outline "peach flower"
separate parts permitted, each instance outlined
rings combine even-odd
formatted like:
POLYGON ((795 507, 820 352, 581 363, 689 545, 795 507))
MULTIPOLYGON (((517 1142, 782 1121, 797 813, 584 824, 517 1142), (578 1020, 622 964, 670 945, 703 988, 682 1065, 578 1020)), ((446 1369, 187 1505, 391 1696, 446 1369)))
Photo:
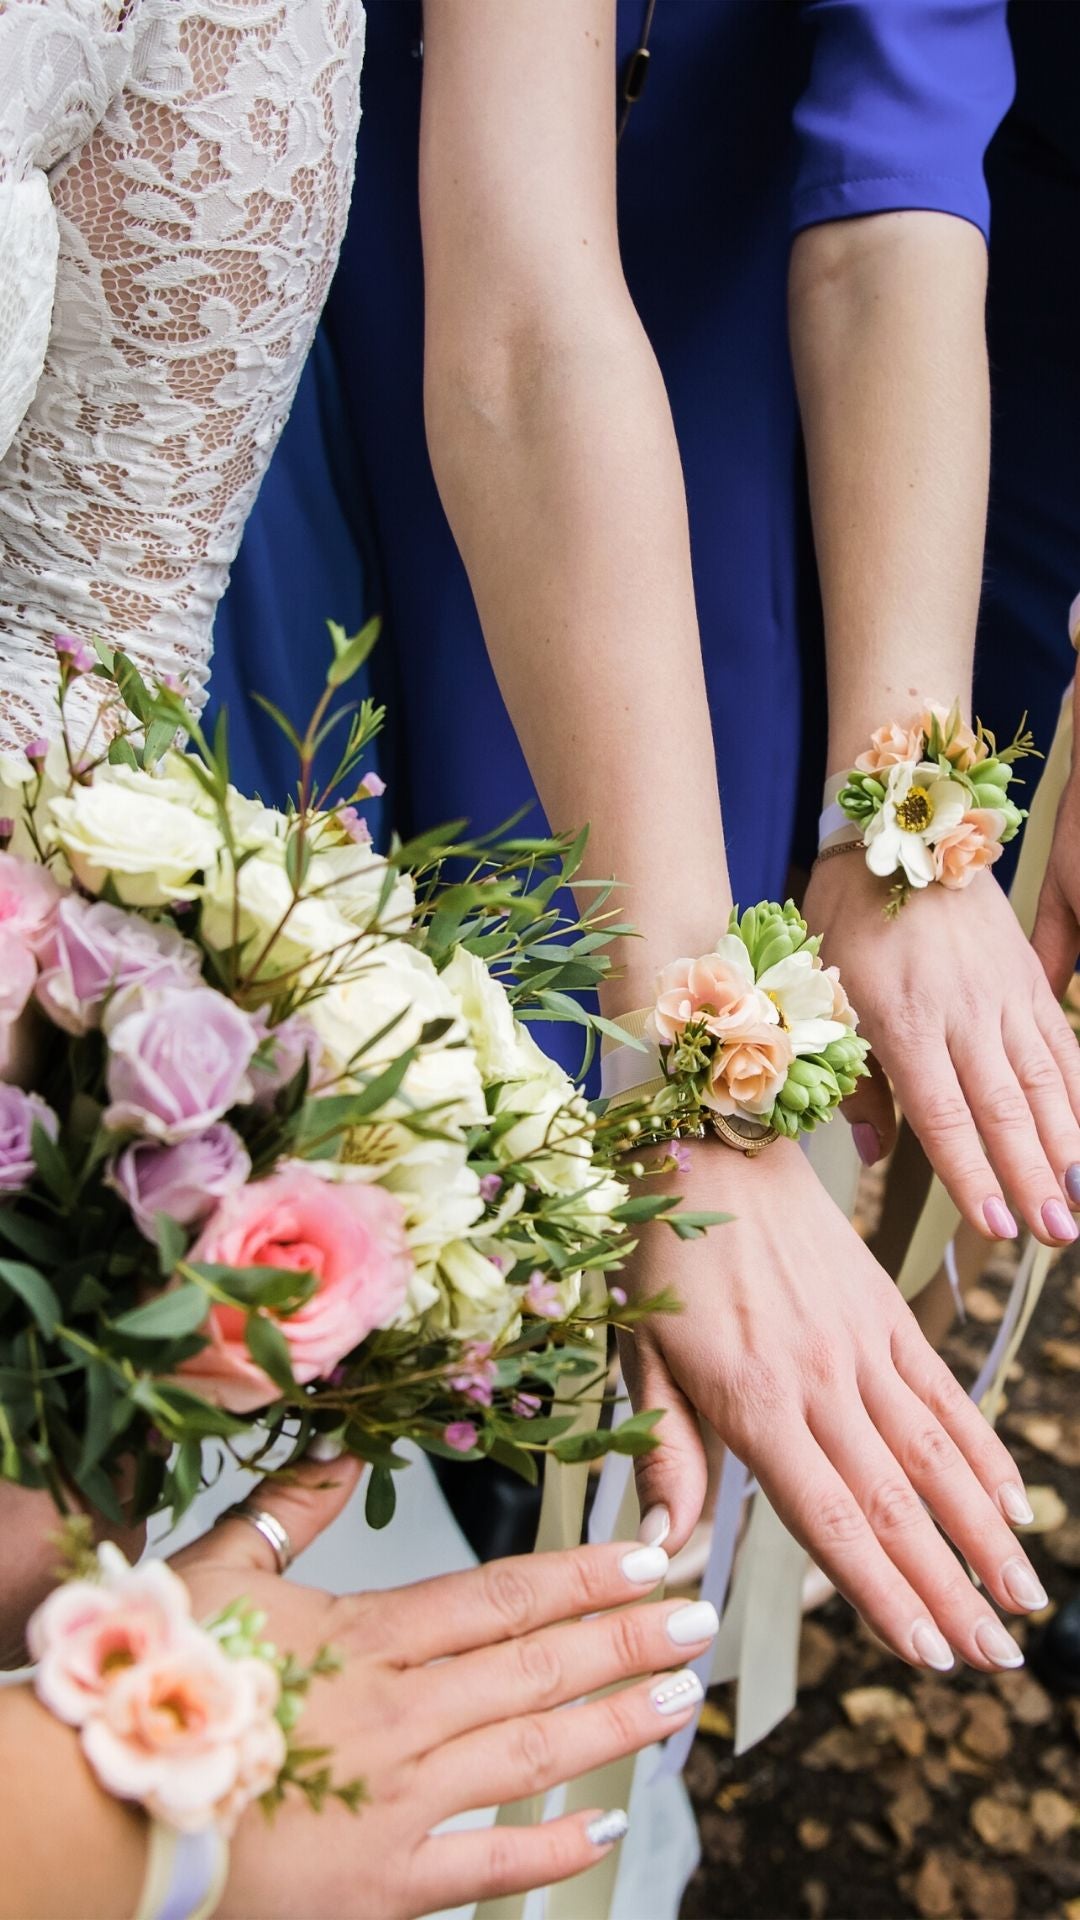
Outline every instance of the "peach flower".
POLYGON ((768 1019, 770 1004, 756 988, 752 965, 744 943, 735 936, 727 935, 719 942, 716 951, 696 959, 679 959, 666 966, 658 977, 656 1002, 646 1029, 648 1036, 663 1048, 674 1043, 688 1023, 699 1020, 720 1040, 750 1030, 768 1019))
MULTIPOLYGON (((263 1266, 315 1275, 316 1289, 295 1312, 272 1316, 288 1344, 294 1377, 302 1383, 324 1376, 375 1329, 391 1324, 403 1304, 412 1268, 401 1201, 377 1185, 331 1184, 306 1168, 294 1165, 225 1197, 206 1223, 188 1259, 244 1268, 263 1266)), ((186 1384, 229 1411, 242 1414, 266 1405, 277 1397, 278 1388, 252 1360, 245 1343, 246 1313, 241 1307, 213 1305, 203 1330, 210 1343, 178 1369, 186 1384)))
POLYGON ((132 1570, 117 1549, 107 1543, 98 1550, 103 1577, 101 1583, 79 1580, 57 1587, 34 1612, 27 1629, 27 1646, 36 1665, 35 1688, 44 1705, 66 1723, 79 1727, 94 1713, 123 1673, 142 1661, 163 1655, 191 1629, 190 1605, 185 1584, 160 1560, 132 1570))
POLYGON ((878 773, 903 762, 918 761, 922 755, 923 719, 918 716, 904 726, 893 721, 872 733, 870 748, 856 758, 855 768, 866 773, 878 773))
MULTIPOLYGON (((966 771, 988 756, 989 749, 985 743, 980 742, 974 730, 962 721, 955 729, 945 755, 953 767, 961 771, 966 771)), ((937 704, 931 704, 920 717, 919 725, 928 737, 935 717, 944 733, 950 710, 937 704)))
POLYGON ((703 1096, 703 1103, 722 1115, 738 1114, 759 1117, 771 1110, 794 1058, 794 1053, 789 1034, 779 1025, 762 1024, 720 1046, 710 1071, 708 1088, 703 1096))
POLYGON ((286 1758, 286 1738, 274 1715, 281 1688, 277 1673, 266 1661, 252 1658, 231 1659, 209 1634, 193 1627, 170 1648, 125 1670, 108 1690, 80 1736, 86 1756, 105 1789, 118 1797, 140 1802, 152 1816, 181 1831, 194 1832, 214 1825, 229 1835, 247 1804, 272 1785, 286 1758))
POLYGON ((978 872, 993 865, 1002 853, 1001 834, 1005 823, 1003 815, 997 809, 972 809, 964 813, 959 823, 941 838, 932 848, 935 879, 948 888, 959 890, 969 885, 978 872))

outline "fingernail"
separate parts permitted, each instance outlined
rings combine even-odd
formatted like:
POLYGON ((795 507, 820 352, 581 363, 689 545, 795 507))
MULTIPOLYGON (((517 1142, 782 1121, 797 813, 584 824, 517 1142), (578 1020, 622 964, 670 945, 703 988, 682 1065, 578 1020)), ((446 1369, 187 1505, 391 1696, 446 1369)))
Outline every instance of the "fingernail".
POLYGON ((1017 1668, 1025 1664, 1022 1650, 996 1618, 987 1617, 976 1625, 974 1636, 975 1641, 981 1652, 998 1668, 1007 1669, 1017 1668))
POLYGON ((613 1809, 597 1817, 586 1826, 585 1833, 590 1844, 596 1847, 609 1847, 622 1840, 628 1831, 629 1821, 627 1812, 622 1809, 613 1809))
POLYGON ((329 1463, 339 1459, 345 1451, 344 1442, 339 1432, 317 1432, 309 1442, 304 1457, 317 1462, 329 1463))
POLYGON ((704 1698, 704 1689, 698 1676, 690 1669, 684 1669, 666 1678, 653 1688, 651 1694, 652 1703, 659 1714, 668 1717, 682 1714, 704 1698))
POLYGON ((942 1635, 929 1620, 918 1620, 913 1628, 911 1637, 913 1650, 917 1658, 924 1664, 940 1672, 950 1671, 956 1665, 952 1651, 942 1635))
POLYGON ((659 1546, 642 1546, 632 1550, 623 1557, 620 1564, 624 1576, 632 1583, 650 1587, 658 1585, 666 1576, 669 1564, 667 1553, 659 1546))
POLYGON ((1076 1207, 1080 1207, 1080 1163, 1076 1163, 1067 1168, 1064 1178, 1066 1192, 1071 1203, 1076 1207))
POLYGON ((852 1136, 860 1161, 867 1166, 873 1166, 882 1156, 882 1143, 877 1131, 870 1123, 860 1122, 852 1125, 852 1136))
POLYGON ((713 1639, 719 1630, 719 1617, 716 1609, 709 1601, 700 1601, 686 1604, 667 1617, 666 1630, 669 1638, 676 1646, 688 1646, 713 1639))
POLYGON ((665 1505, 659 1505, 652 1508, 643 1516, 638 1531, 638 1540, 644 1545, 652 1547, 662 1546, 669 1534, 671 1524, 669 1511, 665 1505))
POLYGON ((1019 1608, 1031 1612, 1040 1611, 1048 1605, 1048 1596, 1028 1563, 1018 1558, 1007 1562, 1002 1569, 1002 1578, 1008 1592, 1019 1608))
POLYGON ((990 1231, 997 1239, 1011 1239, 1017 1237, 1018 1229, 1014 1218, 1002 1200, 995 1195, 985 1202, 983 1212, 990 1231))
POLYGON ((1069 1212, 1060 1200, 1054 1199, 1045 1203, 1041 1211, 1041 1216, 1048 1232, 1052 1237, 1060 1242, 1067 1244, 1076 1240, 1078 1229, 1069 1212))
POLYGON ((1023 1488, 1013 1483, 1005 1483, 998 1489, 998 1503, 1005 1518, 1014 1526, 1028 1526, 1033 1523, 1035 1516, 1023 1488))

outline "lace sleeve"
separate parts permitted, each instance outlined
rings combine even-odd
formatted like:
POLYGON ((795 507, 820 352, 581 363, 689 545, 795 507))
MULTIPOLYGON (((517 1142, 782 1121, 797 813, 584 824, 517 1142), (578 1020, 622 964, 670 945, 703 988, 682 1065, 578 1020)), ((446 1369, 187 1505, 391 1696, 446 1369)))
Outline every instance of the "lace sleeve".
MULTIPOLYGON (((255 493, 287 414, 335 263, 347 212, 357 124, 364 17, 359 0, 129 0, 127 7, 93 8, 99 31, 89 37, 99 91, 81 119, 56 113, 57 71, 38 77, 50 139, 14 125, 0 169, 32 189, 24 220, 56 227, 56 292, 44 364, 19 377, 33 394, 0 466, 0 746, 50 730, 55 672, 48 640, 59 630, 125 645, 145 668, 181 675, 197 699, 207 677, 213 615, 255 493), (44 204, 45 181, 33 166, 50 168, 51 210, 44 204), (12 154, 31 152, 16 177, 12 154)), ((86 29, 87 7, 46 4, 0 8, 0 32, 17 16, 71 14, 86 29)), ((0 100, 25 91, 0 56, 0 100)), ((4 360, 26 361, 22 346, 4 360)))
POLYGON ((30 4, 0 4, 0 455, 7 449, 37 385, 46 349, 56 275, 58 235, 45 171, 59 155, 86 134, 103 111, 121 76, 126 51, 100 2, 50 5, 30 4))

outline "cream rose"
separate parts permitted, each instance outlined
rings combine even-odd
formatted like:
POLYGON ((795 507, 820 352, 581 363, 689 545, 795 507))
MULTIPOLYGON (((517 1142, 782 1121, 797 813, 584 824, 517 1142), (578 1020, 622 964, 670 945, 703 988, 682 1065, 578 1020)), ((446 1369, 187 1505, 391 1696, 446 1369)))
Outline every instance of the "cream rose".
POLYGON ((454 996, 465 1018, 483 1079, 488 1084, 528 1077, 535 1069, 523 1043, 524 1031, 517 1021, 505 990, 476 955, 459 945, 442 973, 441 979, 454 996))
POLYGON ((53 797, 46 808, 48 838, 64 853, 78 881, 91 893, 100 893, 110 876, 120 899, 127 905, 141 907, 165 906, 177 899, 195 899, 201 889, 195 877, 215 867, 222 844, 215 824, 155 791, 157 783, 147 775, 137 784, 108 777, 114 770, 102 767, 91 786, 76 785, 69 794, 53 797))

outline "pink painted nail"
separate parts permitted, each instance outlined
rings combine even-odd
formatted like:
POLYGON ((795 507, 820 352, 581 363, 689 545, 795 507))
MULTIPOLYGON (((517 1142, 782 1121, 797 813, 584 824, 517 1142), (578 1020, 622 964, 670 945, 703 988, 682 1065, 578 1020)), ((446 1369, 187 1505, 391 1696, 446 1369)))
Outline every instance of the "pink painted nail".
POLYGON ((1041 1211, 1041 1216, 1048 1232, 1058 1241, 1066 1245, 1077 1239, 1077 1227, 1066 1207, 1060 1200, 1054 1199, 1045 1203, 1041 1211))
POLYGON ((999 1197, 993 1196, 985 1202, 983 1210, 988 1227, 996 1239, 1012 1239, 1017 1237, 1018 1231, 1016 1222, 1008 1209, 999 1197))
POLYGON ((852 1125, 852 1136, 860 1161, 867 1166, 872 1166, 882 1157, 882 1145, 880 1137, 876 1129, 868 1123, 859 1122, 852 1125))

